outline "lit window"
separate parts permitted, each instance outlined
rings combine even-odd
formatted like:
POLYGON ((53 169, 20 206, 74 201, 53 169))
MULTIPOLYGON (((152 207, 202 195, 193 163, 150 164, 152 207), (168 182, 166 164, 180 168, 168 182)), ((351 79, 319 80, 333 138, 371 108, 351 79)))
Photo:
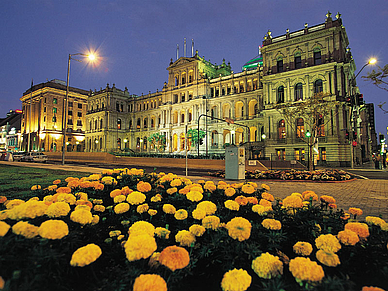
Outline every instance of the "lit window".
POLYGON ((295 101, 303 100, 303 85, 300 83, 299 83, 295 85, 294 95, 295 97, 295 101))
POLYGON ((285 139, 286 137, 286 132, 285 123, 284 119, 283 119, 279 121, 278 128, 278 138, 281 139, 285 139))
POLYGON ((277 103, 284 103, 284 88, 285 87, 281 86, 279 88, 278 86, 277 95, 277 103))

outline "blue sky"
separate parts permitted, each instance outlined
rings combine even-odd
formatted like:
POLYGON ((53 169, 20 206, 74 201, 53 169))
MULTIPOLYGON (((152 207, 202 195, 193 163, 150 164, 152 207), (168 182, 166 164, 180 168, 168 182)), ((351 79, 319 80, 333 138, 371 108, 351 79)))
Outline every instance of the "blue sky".
MULTIPOLYGON (((29 88, 32 78, 36 84, 53 79, 66 79, 68 55, 97 48, 102 60, 98 67, 89 66, 85 63, 71 62, 70 85, 87 90, 103 87, 108 83, 122 89, 128 87, 130 93, 138 94, 159 91, 168 77, 167 68, 171 58, 176 59, 176 45, 179 44, 183 56, 183 38, 187 38, 187 53, 191 53, 191 39, 194 39, 194 45, 199 54, 214 63, 220 64, 224 58, 236 73, 241 71, 241 66, 257 54, 257 50, 269 28, 274 36, 284 34, 287 27, 291 32, 303 28, 306 22, 311 26, 324 22, 328 9, 334 15, 339 11, 348 35, 350 46, 358 71, 372 56, 377 58, 381 67, 387 64, 388 31, 386 27, 388 19, 388 0, 323 1, 313 0, 190 0, 80 0, 76 1, 70 0, 1 0, 0 19, 0 117, 4 117, 9 110, 21 108, 20 96, 29 88)), ((367 66, 359 76, 357 82, 366 102, 375 104, 376 120, 376 131, 386 133, 388 118, 376 105, 388 100, 388 93, 361 79, 373 66, 367 66)))

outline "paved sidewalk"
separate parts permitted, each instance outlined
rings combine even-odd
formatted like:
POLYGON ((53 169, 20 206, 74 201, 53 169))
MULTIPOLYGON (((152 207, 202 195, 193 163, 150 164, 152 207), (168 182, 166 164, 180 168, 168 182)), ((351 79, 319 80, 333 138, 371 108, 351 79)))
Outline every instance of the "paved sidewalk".
MULTIPOLYGON (((364 213, 361 218, 371 215, 374 216, 381 216, 384 220, 388 221, 388 180, 357 179, 353 181, 347 182, 328 183, 322 182, 298 182, 284 181, 262 180, 253 180, 259 184, 264 183, 270 186, 271 190, 269 192, 275 196, 282 199, 295 192, 301 193, 307 190, 311 190, 320 196, 325 195, 333 196, 337 202, 338 208, 346 210, 350 207, 357 207, 362 209, 364 213)), ((73 171, 78 171, 88 173, 99 173, 104 169, 84 166, 46 164, 0 161, 0 164, 19 166, 33 167, 73 171)), ((206 176, 202 177, 198 176, 187 176, 193 181, 197 181, 201 179, 217 181, 225 179, 206 176)), ((225 181, 231 183, 236 181, 225 181)))

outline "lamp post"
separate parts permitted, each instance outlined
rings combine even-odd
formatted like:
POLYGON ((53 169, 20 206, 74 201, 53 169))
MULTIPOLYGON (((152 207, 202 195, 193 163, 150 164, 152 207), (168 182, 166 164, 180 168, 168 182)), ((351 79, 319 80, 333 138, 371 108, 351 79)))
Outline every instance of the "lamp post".
POLYGON ((311 134, 308 129, 305 134, 306 137, 308 141, 308 168, 310 171, 310 148, 311 134))
MULTIPOLYGON (((363 66, 355 76, 350 79, 350 113, 349 115, 350 119, 350 123, 352 132, 357 129, 357 124, 353 130, 353 127, 354 120, 353 111, 353 105, 356 101, 353 97, 353 88, 356 84, 355 83, 357 77, 365 67, 371 64, 374 64, 378 61, 374 58, 371 58, 367 63, 363 65, 363 66)), ((354 147, 358 144, 354 145, 349 139, 350 148, 351 162, 351 169, 355 168, 354 167, 354 147)))
POLYGON ((96 57, 93 53, 88 54, 80 53, 76 53, 74 54, 69 54, 68 59, 67 75, 66 86, 66 93, 65 97, 63 101, 62 120, 62 133, 63 137, 62 148, 62 165, 66 164, 65 163, 65 159, 66 141, 66 129, 67 121, 66 123, 67 106, 68 102, 69 86, 70 66, 70 62, 72 59, 78 61, 78 62, 82 62, 82 61, 75 58, 71 58, 74 56, 83 56, 89 58, 90 61, 95 61, 96 57))

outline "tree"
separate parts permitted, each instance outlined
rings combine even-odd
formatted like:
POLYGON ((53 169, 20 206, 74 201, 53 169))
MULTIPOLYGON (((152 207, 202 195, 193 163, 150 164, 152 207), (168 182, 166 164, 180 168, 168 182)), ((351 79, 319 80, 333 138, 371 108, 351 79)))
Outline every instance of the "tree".
POLYGON ((337 101, 330 100, 330 96, 325 93, 322 92, 314 94, 312 97, 300 102, 293 103, 290 107, 290 104, 279 104, 274 108, 284 117, 285 121, 291 126, 293 132, 296 132, 296 126, 297 128, 296 119, 299 118, 303 118, 304 124, 304 128, 308 127, 306 132, 302 132, 300 138, 308 145, 309 151, 309 170, 313 171, 313 147, 318 143, 318 137, 323 133, 321 132, 331 119, 326 117, 330 116, 331 110, 335 108, 335 106, 339 104, 337 101), (307 131, 311 134, 307 134, 307 131))
POLYGON ((199 138, 198 137, 198 129, 190 129, 187 131, 187 135, 188 139, 191 139, 191 143, 196 147, 198 142, 198 140, 204 138, 206 134, 205 133, 204 131, 200 130, 199 133, 199 138))
POLYGON ((161 134, 157 132, 152 134, 148 137, 148 141, 157 149, 162 152, 163 151, 164 151, 166 144, 166 140, 165 135, 161 134))
MULTIPOLYGON (((374 70, 373 70, 366 75, 361 77, 365 79, 365 80, 370 81, 376 86, 381 89, 388 91, 388 82, 384 79, 388 77, 388 64, 383 67, 384 68, 379 67, 378 71, 374 70)), ((383 106, 384 106, 386 102, 383 102, 378 105, 380 109, 384 111, 384 113, 388 113, 388 110, 384 109, 383 106)))

